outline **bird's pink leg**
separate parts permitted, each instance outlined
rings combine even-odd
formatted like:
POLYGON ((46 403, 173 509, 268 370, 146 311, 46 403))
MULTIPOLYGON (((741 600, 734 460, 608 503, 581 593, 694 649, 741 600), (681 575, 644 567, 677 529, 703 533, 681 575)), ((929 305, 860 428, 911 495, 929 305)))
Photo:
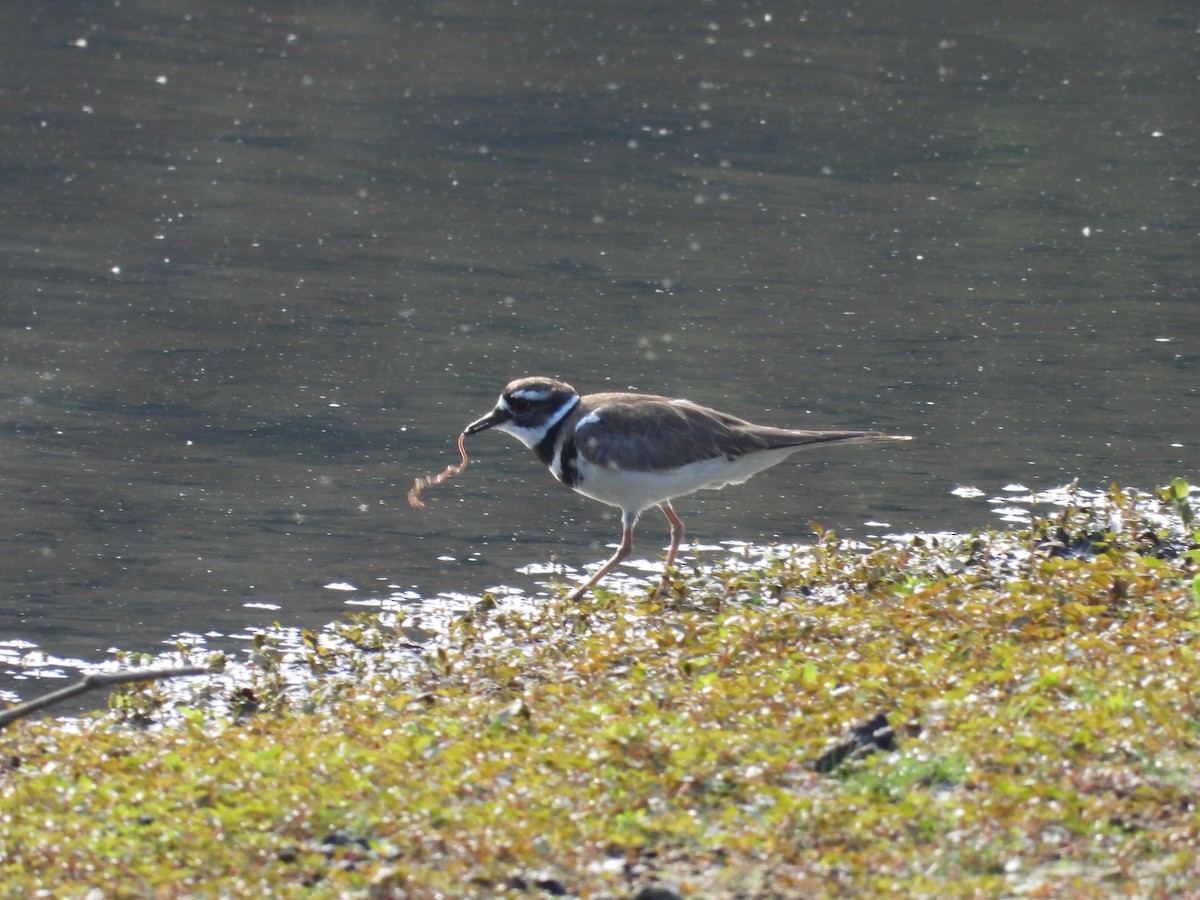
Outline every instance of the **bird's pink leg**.
POLYGON ((633 523, 625 523, 621 543, 611 558, 582 586, 578 588, 569 595, 570 601, 578 601, 606 575, 630 554, 633 544, 633 523))
POLYGON ((665 563, 663 579, 655 594, 657 596, 668 588, 670 583, 670 578, 674 565, 678 550, 685 533, 684 524, 674 511, 669 501, 664 501, 660 506, 670 525, 670 536, 671 540, 665 563))

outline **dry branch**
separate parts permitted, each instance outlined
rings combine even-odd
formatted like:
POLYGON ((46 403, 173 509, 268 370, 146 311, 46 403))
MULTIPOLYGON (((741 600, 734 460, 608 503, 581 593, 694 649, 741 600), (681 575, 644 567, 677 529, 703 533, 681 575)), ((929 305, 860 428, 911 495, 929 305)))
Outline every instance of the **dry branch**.
POLYGON ((207 674, 210 670, 203 666, 187 666, 183 667, 132 669, 92 673, 81 681, 4 711, 0 711, 0 728, 40 710, 91 690, 123 684, 177 677, 207 674))

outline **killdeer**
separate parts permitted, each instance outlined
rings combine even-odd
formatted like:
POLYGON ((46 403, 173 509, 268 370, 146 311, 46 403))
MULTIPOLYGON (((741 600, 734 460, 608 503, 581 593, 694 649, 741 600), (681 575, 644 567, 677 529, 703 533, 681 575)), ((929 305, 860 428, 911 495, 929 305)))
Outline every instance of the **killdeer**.
POLYGON ((631 553, 634 528, 641 513, 657 504, 670 524, 670 542, 661 590, 667 586, 685 528, 670 500, 703 489, 717 489, 744 481, 802 449, 822 444, 906 441, 911 437, 859 431, 804 431, 754 425, 734 416, 681 399, 632 393, 599 393, 580 396, 571 385, 548 377, 525 377, 508 383, 492 411, 465 427, 465 436, 494 428, 512 435, 534 451, 556 479, 577 492, 621 510, 623 534, 616 552, 569 598, 578 600, 631 553))

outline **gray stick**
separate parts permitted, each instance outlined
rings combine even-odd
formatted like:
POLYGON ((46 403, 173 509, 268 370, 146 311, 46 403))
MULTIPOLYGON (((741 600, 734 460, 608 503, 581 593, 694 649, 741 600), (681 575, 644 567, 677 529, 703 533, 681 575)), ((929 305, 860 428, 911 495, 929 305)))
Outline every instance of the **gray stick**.
POLYGON ((112 672, 99 672, 88 675, 81 681, 4 711, 0 711, 0 728, 42 709, 91 690, 120 684, 206 674, 210 669, 202 666, 184 666, 186 667, 166 668, 128 669, 112 672))

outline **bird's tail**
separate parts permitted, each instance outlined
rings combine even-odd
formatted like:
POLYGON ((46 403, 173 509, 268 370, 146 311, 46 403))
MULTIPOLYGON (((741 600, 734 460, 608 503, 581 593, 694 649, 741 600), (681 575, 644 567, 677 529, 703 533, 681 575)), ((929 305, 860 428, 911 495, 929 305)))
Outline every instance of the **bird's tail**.
POLYGON ((767 433, 758 432, 769 441, 771 449, 790 447, 799 449, 822 444, 834 444, 893 442, 910 441, 913 437, 905 435, 892 435, 879 432, 847 431, 798 431, 782 429, 772 430, 767 433))

